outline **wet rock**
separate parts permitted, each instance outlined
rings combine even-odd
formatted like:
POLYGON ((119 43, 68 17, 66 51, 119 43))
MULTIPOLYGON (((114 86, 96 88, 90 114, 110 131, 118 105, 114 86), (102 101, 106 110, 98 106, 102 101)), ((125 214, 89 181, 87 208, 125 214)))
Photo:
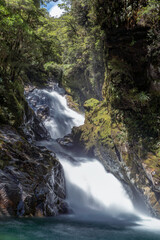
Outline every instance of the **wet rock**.
POLYGON ((71 134, 69 134, 67 135, 62 138, 57 139, 57 141, 61 146, 66 147, 73 147, 74 145, 74 144, 71 134))
POLYGON ((26 86, 25 89, 25 96, 27 100, 29 105, 27 105, 25 111, 24 122, 22 126, 21 125, 22 130, 27 138, 31 141, 35 140, 37 141, 42 140, 46 140, 50 138, 50 135, 46 129, 43 123, 47 118, 50 114, 50 110, 47 104, 46 100, 45 95, 40 96, 38 90, 33 86, 26 86))
POLYGON ((14 129, 8 126, 3 126, 0 130, 0 203, 0 215, 11 216, 54 216, 67 211, 67 206, 65 202, 65 183, 63 170, 61 165, 55 157, 51 155, 49 151, 43 148, 38 147, 31 145, 14 129))
POLYGON ((69 162, 70 162, 75 165, 77 165, 77 166, 81 164, 82 160, 81 161, 81 162, 78 161, 74 158, 67 154, 63 152, 61 152, 60 151, 59 156, 62 156, 60 157, 64 159, 69 162))
POLYGON ((5 215, 7 216, 12 215, 16 215, 17 213, 17 209, 18 205, 21 200, 21 191, 18 185, 12 177, 7 175, 2 171, 0 169, 0 215, 5 215))
POLYGON ((32 109, 27 106, 26 113, 24 118, 24 122, 21 126, 22 131, 27 138, 27 139, 31 141, 36 140, 36 141, 49 139, 50 137, 50 136, 43 124, 43 123, 37 115, 36 117, 36 115, 32 109))
POLYGON ((24 91, 26 92, 27 95, 29 92, 33 92, 34 91, 36 87, 34 86, 28 85, 24 87, 24 91))
POLYGON ((48 115, 49 117, 49 111, 50 113, 49 107, 47 105, 43 105, 45 106, 41 106, 40 109, 39 107, 37 111, 37 115, 43 122, 46 118, 47 120, 48 115))

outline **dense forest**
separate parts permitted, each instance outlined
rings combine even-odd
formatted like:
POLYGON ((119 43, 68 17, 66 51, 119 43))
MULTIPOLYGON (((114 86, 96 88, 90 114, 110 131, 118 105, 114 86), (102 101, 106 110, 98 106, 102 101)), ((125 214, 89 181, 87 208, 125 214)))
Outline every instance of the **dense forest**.
MULTIPOLYGON (((114 160, 106 165, 106 169, 115 174, 113 165, 119 162, 121 171, 131 172, 126 182, 132 182, 137 191, 155 216, 160 216, 160 57, 160 5, 159 0, 122 0, 118 1, 104 0, 63 0, 58 6, 64 10, 64 14, 58 18, 50 17, 44 5, 52 1, 26 0, 0 0, 0 126, 0 167, 3 171, 11 162, 14 155, 17 159, 24 147, 29 150, 28 140, 22 130, 24 126, 31 117, 32 113, 24 97, 24 86, 29 85, 41 87, 47 86, 48 82, 56 82, 65 89, 70 101, 74 101, 79 107, 80 111, 85 111, 86 117, 84 126, 72 129, 72 138, 90 155, 96 154, 101 160, 106 153, 114 160), (4 136, 9 127, 23 138, 19 142, 19 149, 17 143, 7 143, 4 136), (17 148, 16 153, 11 149, 17 148)), ((46 173, 51 165, 46 152, 45 159, 47 167, 44 171, 46 173)), ((4 212, 5 207, 0 198, 0 215, 4 212)), ((27 209, 25 215, 36 215, 34 210, 27 209)), ((53 211, 47 210, 44 215, 53 215, 53 211)), ((16 211, 6 210, 12 215, 17 215, 16 211)), ((26 150, 25 154, 35 155, 26 150)), ((22 165, 16 165, 21 169, 22 165)), ((35 160, 37 156, 32 156, 35 160)))

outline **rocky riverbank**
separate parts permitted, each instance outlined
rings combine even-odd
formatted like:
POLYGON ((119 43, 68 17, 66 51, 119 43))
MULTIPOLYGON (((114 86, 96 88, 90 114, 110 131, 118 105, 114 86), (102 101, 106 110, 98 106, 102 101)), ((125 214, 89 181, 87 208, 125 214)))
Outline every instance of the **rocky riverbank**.
MULTIPOLYGON (((13 116, 17 120, 12 123, 9 118, 9 120, 0 125, 0 216, 53 216, 67 212, 67 207, 65 201, 65 183, 63 170, 61 165, 54 153, 49 152, 46 148, 35 146, 35 141, 40 140, 49 139, 50 137, 42 122, 40 117, 35 115, 34 111, 30 108, 25 100, 21 90, 21 98, 23 109, 21 112, 20 122, 15 111, 13 116)), ((6 91, 3 99, 8 96, 6 91)), ((2 109, 6 108, 1 104, 2 109)), ((12 101, 10 101, 13 105, 12 101)), ((18 107, 18 100, 17 105, 18 107)))
POLYGON ((62 166, 53 154, 48 151, 44 148, 40 148, 30 144, 13 128, 9 126, 3 126, 0 130, 0 168, 1 166, 0 174, 0 215, 7 216, 51 216, 66 212, 66 206, 64 202, 65 196, 65 181, 62 166))
MULTIPOLYGON (((44 121, 49 115, 50 110, 48 105, 40 105, 36 111, 34 107, 37 103, 39 98, 28 99, 29 103, 33 109, 30 108, 21 91, 21 103, 22 109, 19 120, 16 114, 16 111, 12 113, 12 100, 10 105, 11 105, 6 114, 6 118, 11 115, 10 110, 15 120, 12 123, 9 118, 0 125, 0 216, 55 216, 62 213, 67 213, 68 207, 65 201, 66 194, 64 174, 62 166, 54 153, 49 151, 44 147, 40 147, 36 146, 36 141, 47 140, 51 139, 50 135, 43 124, 44 121)), ((28 93, 34 91, 35 87, 29 86, 25 88, 26 99, 28 93)), ((78 106, 68 96, 70 105, 73 108, 78 106)), ((48 89, 56 88, 57 84, 48 84, 48 89)), ((3 100, 7 96, 7 92, 5 89, 3 100)), ((64 89, 57 89, 60 91, 64 94, 64 89)), ((2 109, 5 110, 5 106, 1 105, 2 109)), ((21 105, 18 103, 19 97, 17 101, 17 106, 21 105)))

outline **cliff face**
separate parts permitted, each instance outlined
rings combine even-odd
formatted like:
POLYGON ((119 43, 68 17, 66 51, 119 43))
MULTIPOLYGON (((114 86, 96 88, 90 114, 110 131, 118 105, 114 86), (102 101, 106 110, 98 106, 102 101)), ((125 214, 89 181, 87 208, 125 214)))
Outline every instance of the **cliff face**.
MULTIPOLYGON (((111 1, 94 1, 94 10, 96 14, 97 24, 101 26, 105 36, 104 41, 104 49, 105 75, 104 84, 102 90, 104 100, 100 102, 95 99, 91 99, 85 102, 86 116, 85 125, 78 129, 74 128, 73 133, 75 140, 79 139, 87 152, 94 152, 104 164, 107 170, 112 172, 116 176, 132 188, 131 185, 135 188, 141 200, 135 200, 139 202, 144 202, 154 215, 160 216, 160 148, 159 144, 160 136, 159 134, 160 124, 159 120, 160 116, 160 69, 159 54, 160 50, 159 41, 160 35, 158 14, 159 4, 156 0, 150 7, 146 1, 137 1, 137 4, 129 1, 121 1, 111 4, 111 1), (144 14, 145 10, 148 15, 144 14), (129 11, 132 7, 132 12, 129 11)), ((135 192, 131 190, 134 199, 135 192)))
MULTIPOLYGON (((118 31, 110 36, 107 43, 109 55, 108 62, 108 68, 106 80, 109 84, 108 89, 106 86, 106 100, 110 102, 112 122, 117 124, 116 129, 112 123, 111 125, 111 136, 117 149, 120 154, 120 158, 124 161, 127 166, 130 173, 130 178, 136 187, 138 189, 144 194, 145 198, 152 206, 156 214, 160 214, 160 169, 159 163, 160 159, 159 136, 160 97, 159 99, 160 93, 158 88, 160 77, 160 72, 158 71, 159 61, 158 55, 159 53, 159 46, 156 42, 150 41, 148 35, 151 30, 147 27, 141 27, 137 26, 132 29, 122 31, 118 31), (118 44, 114 44, 116 39, 118 44)), ((159 36, 159 32, 155 37, 157 39, 159 36)))

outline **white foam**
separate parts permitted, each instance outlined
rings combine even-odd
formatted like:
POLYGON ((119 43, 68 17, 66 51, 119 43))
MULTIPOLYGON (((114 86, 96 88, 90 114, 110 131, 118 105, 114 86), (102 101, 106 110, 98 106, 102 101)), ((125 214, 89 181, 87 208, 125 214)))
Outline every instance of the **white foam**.
POLYGON ((156 232, 160 232, 160 220, 155 218, 153 218, 143 215, 139 215, 139 216, 141 220, 136 223, 138 223, 138 227, 139 229, 143 229, 144 231, 144 229, 150 231, 155 230, 156 232))
POLYGON ((53 115, 55 115, 51 118, 46 119, 45 123, 44 121, 45 126, 50 133, 52 138, 54 139, 61 138, 70 133, 74 125, 75 126, 79 126, 84 124, 84 115, 74 111, 68 107, 66 98, 55 91, 49 92, 47 90, 43 90, 44 93, 49 96, 51 100, 50 109, 54 112, 53 115))
POLYGON ((104 211, 107 215, 109 213, 113 216, 117 215, 121 213, 133 213, 134 208, 128 196, 123 188, 122 184, 111 174, 106 172, 104 168, 98 160, 94 159, 92 160, 85 158, 84 161, 77 165, 73 165, 73 164, 61 158, 60 160, 65 170, 65 174, 67 187, 68 200, 72 209, 73 209, 76 214, 80 213, 86 215, 91 210, 95 210, 104 214, 104 211))

